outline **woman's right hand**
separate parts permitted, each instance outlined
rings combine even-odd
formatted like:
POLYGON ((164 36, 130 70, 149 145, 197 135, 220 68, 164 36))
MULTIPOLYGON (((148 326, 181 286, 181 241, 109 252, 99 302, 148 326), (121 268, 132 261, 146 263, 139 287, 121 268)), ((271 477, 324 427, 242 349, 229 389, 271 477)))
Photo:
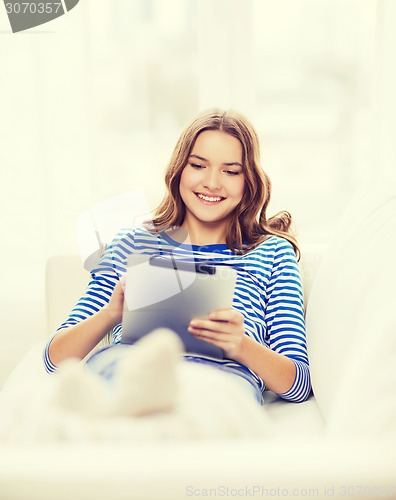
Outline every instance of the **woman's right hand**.
POLYGON ((122 319, 124 298, 125 279, 125 275, 117 284, 114 289, 112 295, 108 304, 104 308, 107 312, 111 318, 114 323, 114 326, 121 323, 122 319))

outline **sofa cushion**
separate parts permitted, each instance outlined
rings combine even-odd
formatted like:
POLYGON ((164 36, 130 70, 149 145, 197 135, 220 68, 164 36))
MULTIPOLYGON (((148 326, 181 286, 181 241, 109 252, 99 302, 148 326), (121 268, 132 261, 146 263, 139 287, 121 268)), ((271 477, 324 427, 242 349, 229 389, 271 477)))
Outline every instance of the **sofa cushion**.
MULTIPOLYGON (((358 379, 363 384, 367 383, 374 371, 382 370, 383 361, 381 355, 371 359, 369 364, 359 353, 367 348, 370 342, 376 344, 377 338, 381 338, 382 349, 386 350, 390 348, 389 320, 392 309, 386 300, 386 294, 394 291, 395 276, 394 265, 396 218, 396 192, 395 183, 383 181, 371 184, 362 188, 353 199, 331 241, 327 252, 319 269, 311 290, 307 312, 307 339, 313 389, 319 408, 327 422, 334 409, 341 390, 349 383, 352 388, 358 379), (352 355, 354 358, 355 373, 351 374, 352 355)), ((337 409, 340 414, 348 413, 357 415, 361 407, 351 401, 348 410, 337 409)))
MULTIPOLYGON (((396 440, 396 312, 395 308, 396 300, 396 289, 393 285, 393 290, 385 290, 383 296, 384 300, 380 302, 380 294, 371 302, 369 293, 367 304, 373 311, 379 310, 383 307, 389 309, 387 314, 374 314, 371 319, 362 318, 358 325, 363 337, 352 354, 350 362, 346 370, 344 382, 336 397, 332 411, 329 416, 326 433, 332 436, 383 438, 396 440), (388 297, 387 291, 391 292, 388 297)), ((395 284, 395 270, 392 271, 393 284, 395 284)))

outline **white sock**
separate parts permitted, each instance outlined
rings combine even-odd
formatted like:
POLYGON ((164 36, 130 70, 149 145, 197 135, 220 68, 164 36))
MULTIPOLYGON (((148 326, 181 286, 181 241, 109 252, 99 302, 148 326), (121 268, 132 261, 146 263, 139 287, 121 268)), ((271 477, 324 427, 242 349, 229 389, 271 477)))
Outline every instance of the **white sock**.
POLYGON ((54 398, 55 405, 63 409, 88 415, 105 416, 110 415, 114 413, 112 398, 106 381, 103 380, 101 376, 93 373, 88 369, 77 359, 69 359, 61 364, 57 373, 58 381, 58 386, 54 398))
POLYGON ((137 342, 117 365, 114 383, 115 398, 114 405, 116 413, 120 415, 138 416, 158 412, 170 411, 175 406, 177 395, 177 381, 176 371, 177 361, 183 349, 182 343, 177 334, 170 330, 164 328, 155 330, 137 342))

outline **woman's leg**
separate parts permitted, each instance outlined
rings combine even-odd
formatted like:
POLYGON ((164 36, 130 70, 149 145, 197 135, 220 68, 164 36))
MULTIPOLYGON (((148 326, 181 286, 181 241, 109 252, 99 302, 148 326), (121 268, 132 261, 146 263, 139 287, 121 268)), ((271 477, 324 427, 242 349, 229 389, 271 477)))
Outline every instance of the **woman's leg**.
POLYGON ((260 390, 247 380, 243 377, 239 375, 234 373, 228 372, 230 379, 232 383, 241 387, 243 391, 252 396, 257 403, 261 405, 263 401, 262 396, 260 390))
POLYGON ((195 362, 189 360, 178 364, 177 369, 179 391, 176 409, 180 422, 186 430, 185 436, 200 438, 256 437, 268 435, 271 423, 265 408, 260 404, 253 385, 239 375, 219 369, 217 365, 195 362))

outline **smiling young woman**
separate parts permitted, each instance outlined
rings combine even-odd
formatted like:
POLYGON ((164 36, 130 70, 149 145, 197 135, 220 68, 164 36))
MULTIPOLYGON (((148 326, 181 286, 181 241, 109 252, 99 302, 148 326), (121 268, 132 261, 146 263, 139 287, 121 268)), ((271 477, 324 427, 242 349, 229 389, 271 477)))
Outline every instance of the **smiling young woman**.
MULTIPOLYGON (((197 353, 184 353, 185 366, 206 366, 225 373, 261 402, 263 390, 272 390, 285 400, 299 402, 307 398, 311 390, 306 342, 302 285, 297 263, 298 245, 290 230, 291 216, 286 211, 268 219, 266 213, 271 191, 271 182, 259 164, 259 145, 257 135, 248 120, 236 112, 211 109, 197 116, 185 129, 175 147, 165 177, 167 191, 152 220, 140 227, 123 229, 106 250, 95 269, 85 294, 48 344, 44 354, 47 371, 55 371, 59 363, 70 357, 84 358, 111 328, 113 333, 113 345, 95 353, 87 360, 87 366, 104 379, 112 379, 112 388, 118 387, 117 412, 125 414, 136 414, 136 405, 147 412, 171 407, 175 392, 169 386, 175 363, 175 353, 180 351, 175 336, 164 334, 162 341, 152 333, 154 341, 146 343, 146 350, 121 344, 122 334, 123 289, 122 280, 127 268, 128 257, 134 253, 153 255, 159 253, 182 259, 188 257, 200 262, 233 267, 238 275, 231 309, 211 311, 206 317, 192 318, 186 329, 191 335, 221 348, 225 357, 216 360, 197 353), (146 382, 142 395, 142 373, 146 382)), ((85 401, 92 397, 88 391, 85 401)))

